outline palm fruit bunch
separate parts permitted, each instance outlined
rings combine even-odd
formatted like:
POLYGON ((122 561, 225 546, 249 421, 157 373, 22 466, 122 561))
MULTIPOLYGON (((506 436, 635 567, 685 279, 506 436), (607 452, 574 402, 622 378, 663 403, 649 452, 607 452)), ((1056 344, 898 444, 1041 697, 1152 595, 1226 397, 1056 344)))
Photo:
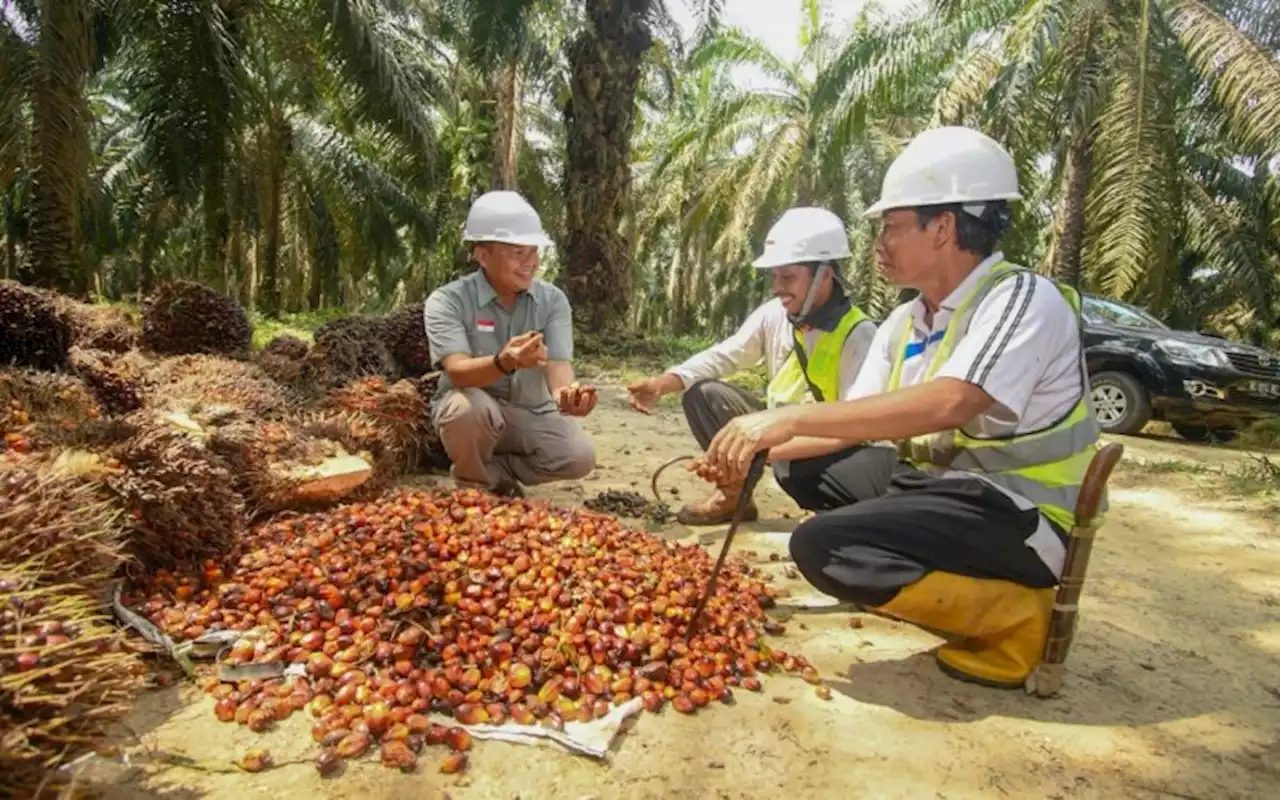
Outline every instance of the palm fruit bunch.
POLYGON ((71 331, 71 345, 86 349, 120 353, 135 349, 141 345, 141 332, 133 313, 121 307, 104 305, 86 304, 58 294, 54 301, 67 318, 71 331))
POLYGON ((144 371, 138 360, 128 358, 121 354, 74 347, 70 350, 69 361, 72 371, 82 379, 92 392, 103 412, 110 416, 120 416, 142 408, 145 404, 147 394, 144 371))
POLYGON ((44 585, 36 565, 0 564, 0 796, 31 798, 54 795, 68 786, 71 776, 60 768, 77 758, 119 718, 123 716, 142 684, 143 665, 139 657, 126 649, 124 636, 98 611, 99 603, 75 585, 44 585))
POLYGON ((162 355, 209 354, 240 358, 248 357, 253 330, 246 312, 236 300, 199 283, 180 280, 160 284, 142 303, 142 341, 147 349, 162 355))
POLYGON ((93 423, 100 414, 96 401, 82 381, 70 375, 23 369, 0 369, 0 452, 23 453, 67 444, 81 428, 93 423))
POLYGON ((353 381, 330 392, 321 405, 327 414, 311 418, 313 434, 325 429, 324 423, 336 424, 339 429, 346 427, 346 433, 331 433, 357 452, 366 451, 372 455, 376 473, 375 484, 382 485, 398 476, 417 468, 438 441, 431 423, 427 403, 413 382, 406 380, 389 383, 381 378, 372 377, 353 381))
MULTIPOLYGON (((329 471, 318 469, 323 466, 350 471, 369 471, 364 462, 338 461, 348 454, 339 442, 306 433, 282 422, 256 422, 238 420, 215 428, 207 443, 210 451, 220 456, 230 466, 238 491, 248 499, 252 515, 305 505, 313 501, 329 501, 331 497, 319 484, 327 477, 334 477, 329 471)), ((331 481, 326 485, 331 492, 343 488, 331 481)))
POLYGON ((270 378, 287 385, 298 379, 302 371, 304 362, 310 348, 305 341, 289 334, 282 334, 275 337, 255 355, 254 360, 270 378))
POLYGON ((124 505, 130 554, 146 566, 170 565, 225 551, 242 531, 246 522, 245 501, 236 490, 235 477, 220 459, 200 444, 196 437, 163 424, 148 423, 133 437, 111 449, 108 454, 120 465, 105 476, 105 483, 124 505))
POLYGON ((96 587, 109 579, 123 562, 124 533, 119 506, 103 490, 99 479, 110 468, 95 455, 87 452, 63 451, 57 454, 34 455, 0 468, 0 565, 39 560, 41 580, 96 587))
POLYGON ((430 372, 432 365, 424 325, 424 302, 417 302, 394 310, 384 318, 384 326, 386 333, 386 339, 391 353, 402 374, 407 377, 416 377, 430 372))
POLYGON ((204 408, 225 407, 238 410, 257 418, 279 418, 286 410, 290 402, 285 387, 271 378, 261 367, 250 362, 233 360, 209 355, 188 355, 162 359, 154 364, 146 375, 158 405, 189 412, 204 408))
POLYGON ((362 377, 398 378, 398 368, 388 346, 384 321, 376 316, 352 315, 330 321, 321 326, 314 335, 314 344, 306 357, 302 373, 304 381, 323 391, 362 377))
POLYGON ((24 366, 42 370, 54 370, 65 364, 71 341, 71 330, 66 318, 52 298, 39 291, 31 289, 11 280, 0 280, 0 366, 24 366))
MULTIPOLYGON (((699 626, 686 643, 686 635, 714 562, 704 549, 625 527, 614 517, 527 500, 504 501, 474 490, 446 494, 393 490, 369 502, 345 504, 325 512, 277 518, 254 527, 224 558, 179 575, 153 574, 130 603, 171 636, 186 639, 215 628, 247 632, 230 646, 225 661, 235 664, 281 661, 305 666, 306 676, 231 684, 207 681, 217 719, 264 732, 306 706, 315 722, 310 735, 322 750, 316 766, 324 773, 377 747, 385 765, 411 770, 427 745, 450 744, 460 753, 470 745, 465 725, 506 722, 552 725, 602 718, 615 706, 636 699, 651 713, 670 705, 683 714, 733 700, 735 690, 761 691, 764 674, 793 673, 814 684, 821 680, 804 656, 769 647, 765 636, 786 631, 764 614, 775 598, 756 569, 733 557, 725 564, 699 626), (451 715, 457 727, 432 724, 428 713, 451 715)), ((442 772, 466 765, 441 762, 442 772)))

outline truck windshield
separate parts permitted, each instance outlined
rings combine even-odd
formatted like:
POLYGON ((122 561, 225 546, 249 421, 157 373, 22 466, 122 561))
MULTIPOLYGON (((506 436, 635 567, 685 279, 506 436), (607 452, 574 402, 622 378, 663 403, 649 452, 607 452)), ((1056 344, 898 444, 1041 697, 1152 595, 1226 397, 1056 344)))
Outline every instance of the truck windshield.
POLYGON ((1156 318, 1137 308, 1116 302, 1094 298, 1085 298, 1083 306, 1084 316, 1091 322, 1133 328, 1168 330, 1168 326, 1156 318))

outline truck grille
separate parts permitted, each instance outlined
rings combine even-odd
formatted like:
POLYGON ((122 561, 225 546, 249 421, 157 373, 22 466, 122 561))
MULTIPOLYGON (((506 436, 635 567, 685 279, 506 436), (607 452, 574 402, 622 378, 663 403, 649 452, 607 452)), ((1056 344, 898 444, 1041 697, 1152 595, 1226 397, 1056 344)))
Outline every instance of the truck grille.
POLYGON ((1252 353, 1229 351, 1227 354, 1230 361, 1237 370, 1251 376, 1265 378, 1280 378, 1280 356, 1262 356, 1252 353))

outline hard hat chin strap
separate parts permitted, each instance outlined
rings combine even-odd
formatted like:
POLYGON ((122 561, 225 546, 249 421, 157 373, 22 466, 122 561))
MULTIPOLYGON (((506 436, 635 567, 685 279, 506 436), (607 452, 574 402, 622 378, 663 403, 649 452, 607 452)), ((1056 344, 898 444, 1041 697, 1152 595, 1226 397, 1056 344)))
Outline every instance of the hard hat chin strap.
POLYGON ((789 314, 789 320, 794 326, 802 325, 812 310, 817 294, 820 281, 826 273, 831 272, 840 281, 839 273, 832 270, 829 263, 823 262, 815 272, 801 310, 798 314, 789 314))

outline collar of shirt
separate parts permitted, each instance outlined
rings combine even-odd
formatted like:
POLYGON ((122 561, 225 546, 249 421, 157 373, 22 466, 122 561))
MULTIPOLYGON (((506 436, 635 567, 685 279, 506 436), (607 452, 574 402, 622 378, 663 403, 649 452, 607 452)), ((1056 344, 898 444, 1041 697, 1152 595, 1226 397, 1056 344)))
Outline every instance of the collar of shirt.
MULTIPOLYGON (((483 268, 477 267, 471 277, 476 286, 478 307, 484 308, 497 299, 496 292, 488 280, 483 268)), ((528 290, 517 294, 517 303, 521 297, 527 297, 536 304, 536 293, 528 290)))
MULTIPOLYGON (((939 309, 939 316, 948 317, 955 311, 972 288, 998 264, 1004 260, 1003 252, 997 251, 981 261, 941 303, 939 309)), ((914 302, 912 310, 912 319, 917 329, 928 330, 925 321, 930 314, 922 296, 918 296, 914 302)), ((936 319, 933 327, 937 327, 936 319)))

